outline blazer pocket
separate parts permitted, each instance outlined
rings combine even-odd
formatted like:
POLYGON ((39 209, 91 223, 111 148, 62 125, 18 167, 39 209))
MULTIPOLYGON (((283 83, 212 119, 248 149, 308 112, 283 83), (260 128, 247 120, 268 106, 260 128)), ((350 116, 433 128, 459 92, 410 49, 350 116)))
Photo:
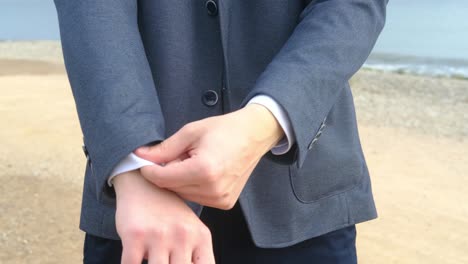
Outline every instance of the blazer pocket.
POLYGON ((302 167, 299 170, 296 163, 289 166, 289 171, 291 184, 294 194, 299 201, 303 203, 312 203, 322 199, 345 192, 351 189, 359 183, 364 173, 366 167, 363 154, 353 146, 344 147, 329 145, 333 142, 329 142, 322 137, 308 153, 307 157, 302 167))

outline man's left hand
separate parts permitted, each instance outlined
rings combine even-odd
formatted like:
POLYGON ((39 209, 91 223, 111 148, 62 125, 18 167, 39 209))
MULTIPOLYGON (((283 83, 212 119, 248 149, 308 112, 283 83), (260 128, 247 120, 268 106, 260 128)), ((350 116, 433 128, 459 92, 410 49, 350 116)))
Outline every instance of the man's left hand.
POLYGON ((140 169, 143 176, 148 180, 158 186, 175 192, 183 198, 203 205, 227 210, 233 207, 251 174, 263 155, 271 149, 284 136, 284 132, 272 113, 264 106, 257 104, 250 104, 245 107, 232 113, 207 118, 187 124, 169 138, 157 145, 150 147, 142 147, 136 150, 135 154, 160 165, 145 166, 140 169))

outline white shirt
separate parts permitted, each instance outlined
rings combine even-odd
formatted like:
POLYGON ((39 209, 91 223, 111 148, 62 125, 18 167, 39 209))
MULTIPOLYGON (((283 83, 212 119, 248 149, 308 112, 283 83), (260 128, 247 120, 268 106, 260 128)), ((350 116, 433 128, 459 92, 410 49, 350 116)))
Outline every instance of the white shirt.
MULTIPOLYGON (((274 99, 269 96, 265 95, 257 95, 250 100, 246 105, 254 103, 259 104, 264 106, 272 113, 279 123, 285 133, 285 137, 277 143, 277 145, 272 148, 271 151, 274 155, 280 155, 284 154, 288 152, 295 141, 295 139, 289 119, 285 111, 274 99)), ((139 168, 150 165, 154 165, 155 163, 141 158, 134 154, 135 153, 131 153, 118 163, 111 173, 109 178, 107 182, 109 186, 112 186, 112 179, 119 174, 133 170, 139 169, 139 168)))

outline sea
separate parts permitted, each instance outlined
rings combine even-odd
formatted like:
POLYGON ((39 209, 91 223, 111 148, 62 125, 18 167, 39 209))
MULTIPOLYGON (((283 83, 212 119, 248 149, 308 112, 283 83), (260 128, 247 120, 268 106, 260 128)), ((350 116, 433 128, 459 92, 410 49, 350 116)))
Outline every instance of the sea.
POLYGON ((468 0, 390 0, 387 9, 387 15, 386 24, 373 50, 364 67, 373 69, 405 73, 463 78, 468 78, 468 0))
MULTIPOLYGON (((384 29, 364 67, 377 70, 414 74, 463 78, 468 78, 468 0, 390 0, 387 9, 386 25, 384 29)), ((59 40, 59 35, 55 8, 52 0, 0 0, 0 40, 59 40)))

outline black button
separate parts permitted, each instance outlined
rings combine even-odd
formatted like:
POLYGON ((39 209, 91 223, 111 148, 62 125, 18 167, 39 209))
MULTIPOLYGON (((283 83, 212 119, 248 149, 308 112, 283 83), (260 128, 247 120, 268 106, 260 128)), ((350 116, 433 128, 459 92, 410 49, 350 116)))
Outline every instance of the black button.
POLYGON ((202 97, 202 102, 207 106, 214 106, 218 101, 218 95, 216 91, 212 90, 209 90, 205 91, 202 97))
POLYGON ((216 2, 213 0, 208 0, 205 4, 205 6, 209 15, 212 16, 216 16, 218 12, 218 10, 216 2))

